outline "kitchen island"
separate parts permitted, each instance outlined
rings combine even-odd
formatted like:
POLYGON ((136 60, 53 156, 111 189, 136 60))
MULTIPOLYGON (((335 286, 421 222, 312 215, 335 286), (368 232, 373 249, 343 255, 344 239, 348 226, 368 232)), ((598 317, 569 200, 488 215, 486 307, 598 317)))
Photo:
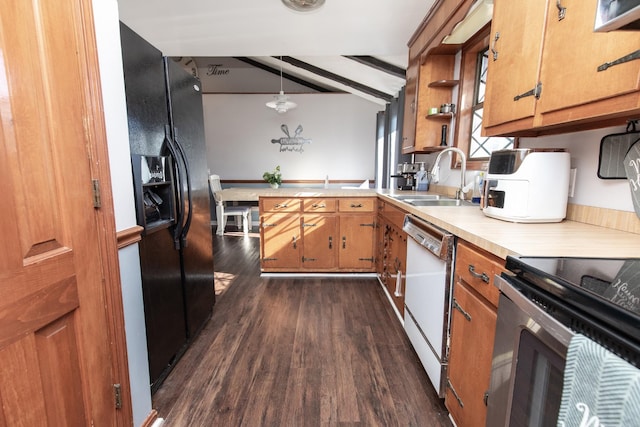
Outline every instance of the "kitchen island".
POLYGON ((418 217, 432 223, 477 246, 503 259, 509 255, 518 256, 560 256, 622 258, 637 257, 640 252, 640 235, 599 226, 568 220, 557 223, 514 223, 486 217, 478 206, 439 206, 417 207, 392 197, 399 194, 429 194, 431 193, 388 190, 362 189, 334 189, 286 187, 277 189, 267 188, 227 188, 217 193, 222 201, 258 201, 260 197, 332 198, 337 197, 378 197, 382 200, 418 217))

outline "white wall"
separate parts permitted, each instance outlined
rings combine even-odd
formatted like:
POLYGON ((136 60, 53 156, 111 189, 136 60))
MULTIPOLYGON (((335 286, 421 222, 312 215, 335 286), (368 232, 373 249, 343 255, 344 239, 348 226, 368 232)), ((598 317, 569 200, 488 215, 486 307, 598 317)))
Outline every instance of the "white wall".
POLYGON ((600 145, 601 138, 608 134, 624 132, 625 126, 610 128, 537 138, 524 138, 520 140, 522 147, 538 148, 543 147, 564 148, 571 153, 571 168, 577 168, 576 184, 574 197, 569 199, 569 203, 634 212, 629 183, 625 180, 600 179, 597 175, 600 145))
MULTIPOLYGON (((93 3, 100 70, 105 122, 109 153, 109 158, 116 225, 116 231, 125 230, 136 225, 135 209, 130 161, 128 130, 119 29, 117 0, 94 0, 93 3)), ((141 277, 137 245, 131 245, 119 251, 119 262, 124 312, 124 317, 131 391, 132 397, 133 425, 138 426, 142 424, 152 410, 148 366, 141 277)))
MULTIPOLYGON (((597 177, 600 144, 601 138, 608 134, 624 132, 625 126, 533 138, 520 138, 520 148, 565 148, 571 155, 571 168, 577 168, 576 183, 574 197, 569 198, 569 203, 580 205, 599 207, 618 210, 634 212, 633 204, 628 180, 618 179, 601 179, 597 177)), ((454 186, 459 186, 459 170, 451 171, 449 157, 444 157, 440 164, 443 185, 454 186)), ((433 155, 417 156, 417 161, 426 161, 430 170, 436 155, 433 155)), ((473 178, 477 172, 470 170, 467 174, 467 182, 473 178)), ((545 173, 542 169, 539 173, 545 173)))
POLYGON ((272 95, 226 94, 206 94, 204 98, 205 131, 208 154, 208 164, 211 172, 220 175, 222 179, 238 179, 261 180, 263 172, 271 170, 280 164, 284 180, 323 180, 327 174, 330 180, 357 180, 374 179, 376 115, 381 106, 349 94, 294 94, 290 99, 299 106, 281 115, 266 107, 265 103, 272 100, 272 95), (282 123, 288 126, 290 136, 294 136, 296 128, 301 125, 304 131, 299 135, 313 142, 303 146, 304 152, 279 152, 280 146, 270 141, 286 136, 281 129, 282 123))

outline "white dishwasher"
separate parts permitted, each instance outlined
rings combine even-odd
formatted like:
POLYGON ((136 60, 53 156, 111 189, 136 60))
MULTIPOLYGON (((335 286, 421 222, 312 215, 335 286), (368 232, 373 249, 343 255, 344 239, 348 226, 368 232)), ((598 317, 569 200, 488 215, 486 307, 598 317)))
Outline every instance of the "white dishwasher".
POLYGON ((406 281, 405 294, 404 328, 426 372, 439 396, 444 397, 446 382, 448 358, 448 343, 452 282, 453 284, 454 235, 412 215, 406 215, 403 229, 410 237, 407 241, 406 281))

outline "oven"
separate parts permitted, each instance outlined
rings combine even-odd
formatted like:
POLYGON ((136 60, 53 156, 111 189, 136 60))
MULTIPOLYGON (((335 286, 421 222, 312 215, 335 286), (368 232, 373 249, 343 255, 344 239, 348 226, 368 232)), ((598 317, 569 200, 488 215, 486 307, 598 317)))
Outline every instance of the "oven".
MULTIPOLYGON (((637 374, 640 358, 640 260, 564 258, 518 258, 508 257, 505 272, 494 280, 500 292, 487 413, 487 426, 557 426, 559 413, 564 420, 569 402, 565 385, 565 369, 568 364, 567 352, 573 338, 577 336, 618 357, 637 374), (566 405, 561 411, 562 401, 566 405)), ((571 373, 580 364, 579 360, 571 360, 571 373)), ((587 420, 593 423, 596 416, 593 412, 589 415, 587 407, 587 420)), ((593 395, 599 395, 600 391, 593 389, 593 395)), ((576 380, 572 377, 572 388, 576 380)), ((610 425, 604 423, 588 425, 610 425)))
POLYGON ((449 332, 453 260, 454 256, 454 235, 412 215, 406 215, 403 230, 408 233, 407 247, 404 324, 405 331, 438 395, 444 398, 448 360, 447 351, 449 332))

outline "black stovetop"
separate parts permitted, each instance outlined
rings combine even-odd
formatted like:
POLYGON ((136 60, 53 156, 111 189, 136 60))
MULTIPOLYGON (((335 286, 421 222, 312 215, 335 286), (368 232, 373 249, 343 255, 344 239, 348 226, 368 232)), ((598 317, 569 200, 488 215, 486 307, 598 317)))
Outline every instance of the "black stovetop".
MULTIPOLYGON (((566 257, 562 258, 526 257, 519 258, 507 257, 506 268, 514 274, 503 273, 503 277, 507 278, 515 276, 516 281, 524 294, 544 307, 550 301, 548 312, 553 315, 556 310, 554 300, 582 319, 591 319, 619 333, 622 339, 640 343, 640 258, 628 259, 578 258, 566 257)), ((574 325, 567 325, 575 329, 574 325)))

